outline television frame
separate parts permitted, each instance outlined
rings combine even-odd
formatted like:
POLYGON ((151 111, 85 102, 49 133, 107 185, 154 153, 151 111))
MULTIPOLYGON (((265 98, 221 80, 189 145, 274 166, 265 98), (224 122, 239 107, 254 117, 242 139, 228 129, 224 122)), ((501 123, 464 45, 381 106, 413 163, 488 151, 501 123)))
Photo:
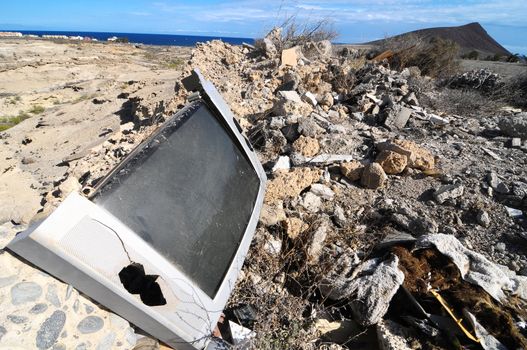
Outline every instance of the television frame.
POLYGON ((242 267, 258 222, 265 192, 266 180, 265 172, 250 144, 244 136, 230 109, 212 83, 207 81, 196 68, 190 77, 183 79, 183 83, 188 91, 195 91, 188 98, 189 102, 185 107, 166 121, 159 129, 138 146, 109 173, 95 189, 90 198, 120 169, 163 130, 175 118, 180 118, 196 103, 204 103, 221 124, 253 168, 260 182, 252 213, 229 267, 213 299, 211 298, 164 257, 118 219, 79 193, 71 193, 52 214, 43 221, 35 222, 25 231, 17 235, 7 247, 13 252, 63 281, 72 285, 80 291, 129 321, 136 326, 176 349, 203 349, 208 345, 217 322, 232 291, 242 267), (167 301, 165 306, 147 306, 140 300, 138 295, 130 294, 119 281, 117 271, 132 260, 145 266, 146 273, 160 276, 157 280, 167 301))

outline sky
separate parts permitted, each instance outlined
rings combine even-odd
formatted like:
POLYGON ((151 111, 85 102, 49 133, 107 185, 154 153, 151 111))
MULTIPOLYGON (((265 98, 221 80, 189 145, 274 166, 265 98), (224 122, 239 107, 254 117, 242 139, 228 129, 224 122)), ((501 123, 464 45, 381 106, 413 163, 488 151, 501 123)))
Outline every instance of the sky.
POLYGON ((135 0, 76 0, 27 0, 23 1, 3 1, 0 10, 0 30, 50 30, 172 34, 190 34, 250 38, 261 37, 274 26, 280 24, 289 16, 295 16, 299 22, 311 22, 328 18, 340 35, 335 41, 346 43, 366 42, 417 29, 442 26, 453 26, 476 22, 480 22, 491 36, 513 53, 527 54, 527 0, 469 0, 463 1, 443 0, 326 0, 289 1, 283 0, 206 0, 184 1, 171 0, 157 1, 135 0))

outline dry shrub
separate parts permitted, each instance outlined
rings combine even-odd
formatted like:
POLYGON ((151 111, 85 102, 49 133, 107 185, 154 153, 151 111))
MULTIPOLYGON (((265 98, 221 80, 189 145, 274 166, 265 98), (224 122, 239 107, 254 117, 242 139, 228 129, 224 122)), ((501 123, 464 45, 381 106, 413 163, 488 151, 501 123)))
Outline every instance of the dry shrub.
POLYGON ((423 74, 433 77, 444 77, 454 74, 458 69, 458 64, 457 59, 459 51, 459 46, 452 41, 436 37, 426 40, 416 35, 407 35, 403 36, 386 39, 381 47, 383 51, 390 50, 394 53, 392 59, 392 66, 396 69, 402 70, 407 67, 416 66, 420 69, 423 74))
POLYGON ((525 72, 505 83, 505 84, 497 93, 497 99, 507 103, 515 107, 523 108, 527 108, 527 72, 525 72))
POLYGON ((326 40, 332 41, 338 37, 338 34, 333 27, 332 21, 328 19, 322 19, 314 21, 299 21, 296 16, 291 16, 285 20, 280 27, 282 28, 282 49, 285 49, 299 45, 302 45, 308 42, 314 42, 326 40))
POLYGON ((480 92, 472 90, 455 90, 448 88, 444 88, 432 96, 423 95, 420 99, 421 104, 425 107, 450 114, 454 114, 464 116, 472 116, 491 115, 498 112, 503 103, 483 95, 480 92))

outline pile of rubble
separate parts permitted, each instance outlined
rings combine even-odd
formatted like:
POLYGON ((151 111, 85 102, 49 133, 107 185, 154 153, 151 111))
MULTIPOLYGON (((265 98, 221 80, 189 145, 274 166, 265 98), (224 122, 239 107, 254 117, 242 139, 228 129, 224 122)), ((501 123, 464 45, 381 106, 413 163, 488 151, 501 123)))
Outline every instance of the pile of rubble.
MULTIPOLYGON (((433 308, 429 307, 432 289, 451 303, 457 315, 468 312, 465 327, 476 330, 477 337, 486 339, 481 346, 490 350, 491 344, 525 347, 525 298, 526 278, 515 273, 527 274, 523 215, 509 216, 511 210, 525 211, 524 204, 508 202, 508 208, 498 203, 507 200, 484 179, 497 174, 486 172, 498 166, 496 157, 502 158, 495 149, 463 127, 463 117, 447 115, 419 106, 420 91, 409 81, 426 78, 414 67, 398 72, 391 70, 386 63, 368 63, 351 55, 335 57, 327 42, 309 43, 289 48, 280 41, 280 32, 275 30, 256 47, 232 47, 220 42, 212 42, 198 46, 188 67, 197 67, 220 88, 264 164, 269 180, 259 228, 240 281, 227 311, 250 307, 254 316, 250 325, 257 335, 253 347, 260 348, 275 344, 282 348, 314 348, 323 344, 334 349, 362 344, 376 329, 384 348, 448 347, 450 336, 459 337, 464 345, 474 341, 459 335, 460 329, 442 327, 434 315, 445 321, 446 312, 437 300, 433 308), (483 301, 489 296, 494 309, 507 304, 512 327, 499 330, 488 324, 487 315, 468 300, 456 299, 450 287, 454 284, 460 288, 484 288, 478 295, 483 301), (430 261, 432 278, 422 275, 425 289, 415 290, 411 264, 423 250, 448 266, 438 266, 435 260, 430 261), (452 268, 449 258, 459 269, 449 286, 435 283, 441 268, 452 268), (464 163, 461 167, 450 159, 463 150, 470 153, 469 157, 484 157, 492 166, 475 165, 465 159, 457 158, 464 163), (427 312, 416 316, 400 298, 405 292, 427 312), (485 263, 473 262, 479 268, 471 275, 461 261, 484 259, 485 263), (499 276, 504 283, 488 289, 481 281, 499 276), (460 258, 443 245, 466 249, 467 258, 460 258), (517 296, 512 299, 505 298, 502 289, 517 296), (512 242, 521 243, 516 250, 508 250, 512 242), (465 248, 463 244, 485 254, 488 258, 465 248), (490 260, 508 265, 512 269, 494 264, 490 260), (498 242, 498 252, 491 242, 498 242), (393 311, 403 308, 399 315, 393 311), (503 243, 505 236, 511 243, 503 243)), ((519 189, 527 180, 520 166, 526 162, 525 132, 517 149, 500 147, 500 151, 514 151, 518 162, 515 185, 500 170, 500 191, 518 187, 516 200, 527 198, 519 189)), ((526 120, 522 114, 501 118, 497 137, 511 135, 503 125, 510 119, 526 120)), ((488 85, 494 75, 490 75, 476 89, 488 85)))
POLYGON ((497 74, 487 69, 481 69, 477 70, 473 70, 465 73, 458 74, 449 80, 449 87, 459 89, 466 89, 479 90, 488 93, 492 92, 496 89, 502 85, 502 78, 497 74))

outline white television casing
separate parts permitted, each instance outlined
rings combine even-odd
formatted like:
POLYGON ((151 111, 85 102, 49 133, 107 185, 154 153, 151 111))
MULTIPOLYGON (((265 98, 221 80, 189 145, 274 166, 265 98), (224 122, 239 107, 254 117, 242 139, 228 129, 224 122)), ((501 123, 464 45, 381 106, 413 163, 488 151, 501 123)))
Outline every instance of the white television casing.
POLYGON ((237 280, 252 239, 259 217, 264 195, 266 178, 264 170, 245 137, 241 134, 231 111, 213 85, 204 79, 197 69, 185 84, 188 90, 197 91, 193 99, 202 99, 215 114, 250 163, 260 180, 260 184, 252 213, 236 252, 214 297, 210 297, 162 255, 113 215, 79 193, 73 193, 45 220, 35 223, 27 230, 17 235, 8 248, 43 270, 63 281, 72 285, 80 291, 129 321, 133 324, 176 349, 202 349, 208 346, 213 331, 237 280), (119 279, 119 272, 131 261, 142 264, 147 274, 160 276, 156 281, 160 286, 167 304, 159 306, 147 306, 140 300, 139 295, 128 293, 119 279))

